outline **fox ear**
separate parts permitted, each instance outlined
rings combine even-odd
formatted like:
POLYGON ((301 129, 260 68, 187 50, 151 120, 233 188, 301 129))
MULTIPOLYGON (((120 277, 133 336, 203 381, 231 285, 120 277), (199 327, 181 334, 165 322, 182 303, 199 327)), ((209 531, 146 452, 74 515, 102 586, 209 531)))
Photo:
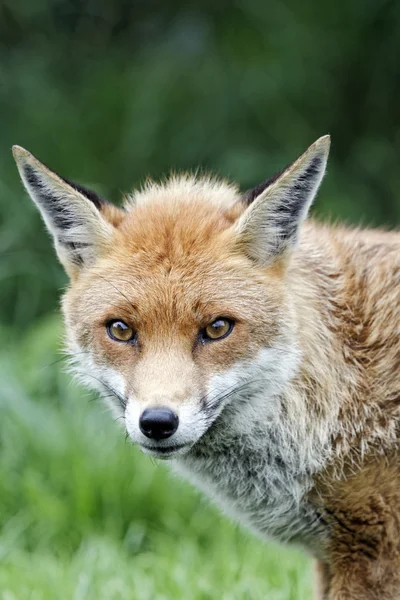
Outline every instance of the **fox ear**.
POLYGON ((32 199, 39 209, 46 225, 53 237, 57 254, 67 273, 72 277, 76 275, 82 267, 89 265, 94 261, 101 248, 109 244, 114 230, 113 225, 102 216, 101 209, 104 202, 94 193, 80 186, 68 182, 57 175, 41 163, 26 150, 18 146, 13 146, 13 154, 24 185, 32 199))
POLYGON ((284 257, 296 243, 300 226, 306 217, 312 202, 317 192, 325 171, 330 145, 330 136, 324 136, 319 139, 302 155, 291 165, 280 174, 271 178, 248 193, 245 199, 250 204, 236 224, 236 230, 240 244, 248 256, 260 264, 265 265, 272 263, 275 259, 284 257))

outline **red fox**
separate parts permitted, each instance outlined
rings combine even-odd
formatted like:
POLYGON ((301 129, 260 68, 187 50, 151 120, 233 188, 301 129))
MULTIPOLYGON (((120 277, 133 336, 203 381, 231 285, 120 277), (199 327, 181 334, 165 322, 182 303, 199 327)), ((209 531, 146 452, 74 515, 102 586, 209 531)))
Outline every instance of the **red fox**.
POLYGON ((229 513, 259 535, 302 546, 316 559, 317 598, 327 600, 391 600, 400 598, 400 468, 399 455, 400 417, 400 235, 393 232, 359 230, 321 224, 305 219, 325 172, 331 138, 321 137, 293 164, 244 195, 236 186, 214 178, 175 175, 160 184, 150 182, 126 198, 124 208, 115 207, 89 191, 56 175, 25 150, 15 145, 14 154, 22 180, 54 239, 56 252, 71 281, 62 301, 69 351, 77 377, 106 396, 113 410, 123 418, 129 438, 151 457, 169 459, 176 469, 219 503, 229 513))

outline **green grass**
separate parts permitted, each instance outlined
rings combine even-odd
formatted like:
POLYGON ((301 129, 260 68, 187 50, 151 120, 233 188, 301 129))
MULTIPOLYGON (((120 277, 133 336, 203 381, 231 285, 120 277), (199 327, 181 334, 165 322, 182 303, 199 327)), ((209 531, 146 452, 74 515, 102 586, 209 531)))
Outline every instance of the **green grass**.
POLYGON ((9 330, 0 331, 3 342, 0 357, 1 396, 0 401, 0 599, 5 600, 167 600, 230 600, 239 599, 298 600, 311 598, 310 563, 299 553, 262 542, 248 535, 223 517, 199 494, 170 473, 166 465, 154 463, 125 441, 123 433, 100 402, 70 382, 70 377, 62 373, 62 363, 52 364, 58 358, 57 347, 60 336, 60 321, 53 316, 37 324, 35 329, 16 341, 9 330))

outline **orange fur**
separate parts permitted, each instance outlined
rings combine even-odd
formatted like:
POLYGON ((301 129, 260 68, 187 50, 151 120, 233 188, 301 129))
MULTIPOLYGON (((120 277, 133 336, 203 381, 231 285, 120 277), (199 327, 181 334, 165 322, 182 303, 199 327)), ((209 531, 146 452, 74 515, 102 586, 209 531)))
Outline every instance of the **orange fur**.
MULTIPOLYGON (((108 374, 110 381, 123 382, 123 395, 129 407, 134 402, 141 408, 165 404, 183 415, 188 406, 199 406, 209 392, 208 383, 257 361, 262 351, 282 351, 282 362, 293 351, 286 378, 271 393, 281 398, 282 419, 281 444, 287 443, 286 454, 305 466, 295 483, 302 491, 288 507, 295 513, 297 504, 306 506, 301 532, 289 538, 305 546, 318 558, 316 594, 320 600, 393 600, 400 597, 400 476, 398 443, 400 419, 400 235, 394 232, 353 230, 307 222, 299 231, 297 245, 289 245, 279 231, 274 240, 273 231, 281 212, 268 224, 269 246, 258 253, 259 239, 252 235, 269 213, 256 213, 266 201, 270 212, 280 194, 286 194, 298 172, 305 172, 321 147, 326 154, 326 140, 316 144, 254 201, 260 205, 251 211, 235 187, 208 179, 175 177, 161 185, 151 184, 128 199, 124 210, 106 205, 100 208, 101 218, 113 228, 109 238, 105 227, 100 245, 92 232, 97 258, 91 253, 83 266, 76 262, 70 268, 72 283, 62 301, 70 349, 84 349, 91 357, 93 368, 108 374), (197 332, 221 315, 235 322, 231 335, 218 343, 200 344, 197 332), (107 335, 105 324, 111 319, 122 319, 139 334, 136 345, 115 344, 107 335), (276 257, 266 252, 284 243, 276 257), (310 535, 302 529, 309 521, 310 535)), ((204 457, 236 455, 230 437, 223 437, 222 451, 216 445, 202 448, 200 441, 209 437, 209 429, 196 443, 188 470, 204 457)), ((249 481, 242 498, 228 487, 223 491, 241 510, 255 486, 249 481)), ((230 418, 243 427, 244 457, 251 424, 233 411, 230 418)), ((269 417, 258 413, 260 403, 246 418, 257 416, 266 428, 269 417)), ((29 157, 16 151, 21 170, 29 157)), ((250 459, 257 454, 257 444, 249 449, 250 459)), ((256 436, 258 445, 268 442, 256 436)))

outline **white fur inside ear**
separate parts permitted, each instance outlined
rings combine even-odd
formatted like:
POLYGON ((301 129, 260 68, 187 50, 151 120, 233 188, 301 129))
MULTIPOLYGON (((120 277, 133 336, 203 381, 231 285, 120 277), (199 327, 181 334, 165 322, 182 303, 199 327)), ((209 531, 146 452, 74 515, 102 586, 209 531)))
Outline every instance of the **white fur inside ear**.
POLYGON ((113 226, 104 219, 95 204, 80 192, 46 167, 25 150, 14 146, 14 156, 24 185, 30 196, 38 208, 47 227, 53 237, 58 256, 68 273, 79 267, 92 263, 100 246, 110 242, 113 231, 113 226))
POLYGON ((267 265, 290 248, 294 246, 297 240, 299 228, 306 217, 312 202, 315 197, 325 172, 330 143, 330 136, 325 136, 316 142, 294 163, 283 172, 275 181, 256 197, 252 203, 243 214, 236 225, 236 231, 241 244, 250 258, 263 265, 267 265))

